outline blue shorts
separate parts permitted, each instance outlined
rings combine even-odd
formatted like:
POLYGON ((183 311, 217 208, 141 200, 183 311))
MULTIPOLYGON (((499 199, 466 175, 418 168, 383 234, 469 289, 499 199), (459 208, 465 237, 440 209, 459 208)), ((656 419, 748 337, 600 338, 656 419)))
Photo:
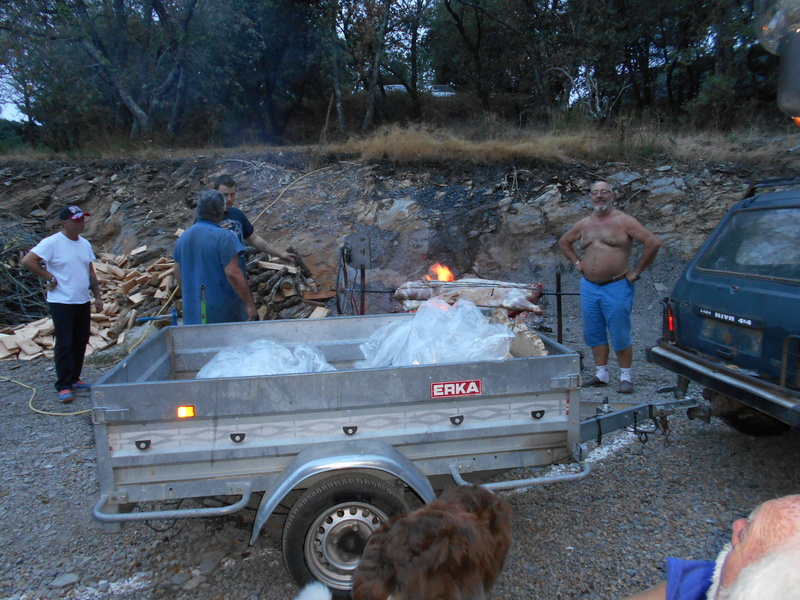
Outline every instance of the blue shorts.
POLYGON ((584 340, 587 346, 592 347, 608 344, 607 330, 610 334, 612 348, 618 352, 626 349, 632 345, 631 338, 631 315, 634 293, 634 285, 624 278, 619 281, 602 285, 598 285, 582 278, 580 286, 584 340))

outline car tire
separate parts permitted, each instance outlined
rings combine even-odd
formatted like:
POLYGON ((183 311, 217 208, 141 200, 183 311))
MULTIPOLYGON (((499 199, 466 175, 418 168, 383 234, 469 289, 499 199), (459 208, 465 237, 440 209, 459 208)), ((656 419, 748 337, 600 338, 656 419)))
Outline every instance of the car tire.
POLYGON ((710 392, 710 390, 706 390, 703 395, 710 401, 713 415, 719 416, 722 421, 737 431, 748 435, 760 437, 776 435, 786 432, 790 429, 788 425, 770 416, 758 411, 722 394, 710 392))
POLYGON ((282 537, 282 550, 286 567, 295 583, 301 587, 318 580, 328 587, 336 598, 349 598, 353 574, 369 536, 392 516, 408 511, 402 489, 371 475, 355 474, 333 476, 306 490, 292 507, 284 525, 282 537))

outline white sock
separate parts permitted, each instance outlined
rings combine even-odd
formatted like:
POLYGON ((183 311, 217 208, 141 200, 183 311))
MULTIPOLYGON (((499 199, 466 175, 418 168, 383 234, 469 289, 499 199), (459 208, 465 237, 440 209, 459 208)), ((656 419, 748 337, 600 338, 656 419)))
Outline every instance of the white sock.
POLYGON ((620 371, 620 381, 627 381, 632 382, 631 373, 632 369, 630 368, 621 368, 620 371))
POLYGON ((597 371, 596 375, 599 380, 605 383, 608 383, 610 378, 609 375, 607 365, 601 366, 596 366, 597 371))

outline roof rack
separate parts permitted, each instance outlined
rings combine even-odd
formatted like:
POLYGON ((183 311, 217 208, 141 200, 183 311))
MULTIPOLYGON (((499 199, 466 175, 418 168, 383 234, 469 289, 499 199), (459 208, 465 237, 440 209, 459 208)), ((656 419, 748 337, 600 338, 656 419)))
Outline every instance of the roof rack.
POLYGON ((784 177, 760 180, 750 182, 741 200, 754 196, 756 191, 757 190, 768 187, 790 187, 800 185, 800 176, 794 177, 784 177))

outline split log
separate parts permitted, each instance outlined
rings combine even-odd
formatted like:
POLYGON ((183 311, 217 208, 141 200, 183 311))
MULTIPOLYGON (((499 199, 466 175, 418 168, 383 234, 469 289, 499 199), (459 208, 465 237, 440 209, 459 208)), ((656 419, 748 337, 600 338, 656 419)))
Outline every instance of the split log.
POLYGON ((130 315, 131 311, 130 309, 124 309, 118 316, 108 332, 108 337, 111 339, 116 339, 127 327, 128 320, 130 315))
POLYGON ((526 311, 541 315, 543 310, 535 303, 542 296, 543 288, 542 283, 524 284, 474 278, 466 278, 451 282, 421 280, 403 283, 395 292, 395 298, 401 302, 406 310, 413 310, 422 302, 436 296, 451 304, 462 298, 471 301, 481 307, 501 307, 511 311, 520 312, 526 311))

